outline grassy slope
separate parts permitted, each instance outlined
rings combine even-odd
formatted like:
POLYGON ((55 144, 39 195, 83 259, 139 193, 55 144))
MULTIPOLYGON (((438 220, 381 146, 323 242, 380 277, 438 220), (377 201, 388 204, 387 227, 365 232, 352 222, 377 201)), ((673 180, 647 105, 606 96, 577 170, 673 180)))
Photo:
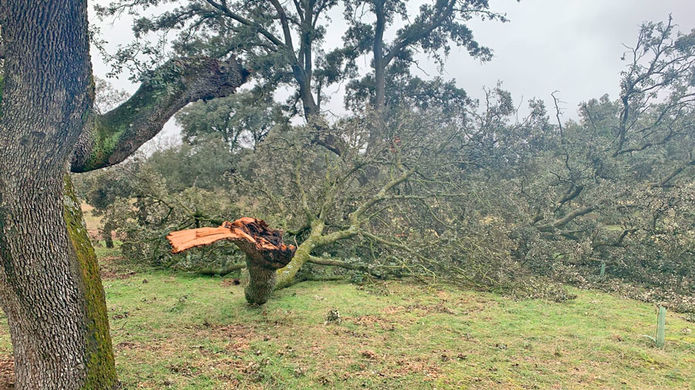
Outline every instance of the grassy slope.
MULTIPOLYGON (((246 306, 241 287, 229 284, 229 279, 195 277, 156 271, 133 274, 115 274, 105 281, 118 369, 126 388, 224 389, 229 388, 404 388, 695 388, 695 334, 686 331, 694 326, 671 313, 667 320, 667 342, 665 350, 654 349, 643 335, 654 331, 655 316, 653 306, 596 292, 576 291, 578 300, 562 304, 534 300, 514 301, 497 295, 455 290, 446 286, 426 287, 396 282, 362 287, 341 283, 304 283, 279 292, 263 309, 246 306), (343 322, 323 324, 330 309, 339 311, 343 322)), ((0 330, 0 354, 10 354, 9 336, 4 325, 0 330)))
MULTIPOLYGON (((206 389, 409 388, 480 388, 589 388, 664 388, 695 389, 695 326, 673 313, 668 314, 666 348, 656 350, 642 334, 653 334, 657 315, 651 305, 596 292, 575 290, 577 300, 560 304, 537 300, 517 301, 491 294, 457 290, 446 286, 425 286, 394 282, 360 286, 343 283, 303 283, 277 293, 264 308, 249 307, 244 301, 242 288, 231 284, 231 279, 197 277, 158 271, 141 271, 136 274, 114 262, 112 251, 96 248, 107 272, 103 272, 119 375, 127 389, 206 389), (324 323, 329 310, 339 311, 341 323, 324 323)), ((0 327, 0 360, 12 352, 4 318, 0 327)))

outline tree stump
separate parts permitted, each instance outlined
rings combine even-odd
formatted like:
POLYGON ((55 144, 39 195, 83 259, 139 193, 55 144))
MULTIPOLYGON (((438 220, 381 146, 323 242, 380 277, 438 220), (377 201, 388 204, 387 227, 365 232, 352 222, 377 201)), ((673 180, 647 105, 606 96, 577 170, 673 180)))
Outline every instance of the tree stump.
POLYGON ((292 245, 285 245, 282 241, 282 231, 270 228, 263 220, 248 217, 244 217, 232 222, 224 222, 220 227, 191 229, 171 232, 167 237, 172 246, 172 253, 179 253, 191 248, 208 245, 221 240, 229 240, 236 244, 242 252, 246 253, 246 262, 250 277, 249 285, 245 289, 246 300, 252 304, 264 304, 268 299, 275 286, 276 280, 276 271, 289 263, 294 255, 296 248, 292 245))

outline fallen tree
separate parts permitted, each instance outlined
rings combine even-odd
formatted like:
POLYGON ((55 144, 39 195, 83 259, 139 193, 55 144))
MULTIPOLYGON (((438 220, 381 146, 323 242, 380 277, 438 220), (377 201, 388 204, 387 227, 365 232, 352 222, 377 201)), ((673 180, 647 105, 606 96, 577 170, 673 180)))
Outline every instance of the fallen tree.
POLYGON ((251 279, 245 290, 245 297, 248 302, 254 304, 264 304, 268 299, 276 284, 276 271, 289 263, 295 253, 296 248, 292 245, 285 245, 282 241, 282 231, 270 228, 264 221, 248 217, 244 217, 232 222, 225 221, 220 227, 214 228, 209 227, 171 232, 167 237, 171 244, 173 253, 179 253, 191 248, 208 245, 221 240, 229 240, 236 244, 246 255, 246 264, 251 279))
MULTIPOLYGON (((257 304, 266 302, 272 290, 286 287, 303 278, 296 275, 308 263, 320 266, 338 267, 356 273, 380 277, 393 276, 436 277, 441 268, 440 259, 432 250, 443 242, 440 237, 455 226, 446 200, 462 196, 463 190, 454 179, 459 170, 457 161, 447 158, 448 153, 461 147, 463 138, 460 127, 451 124, 434 113, 424 118, 415 113, 404 112, 390 117, 385 129, 391 140, 375 146, 367 153, 362 146, 374 121, 370 114, 336 125, 334 131, 344 140, 356 140, 340 157, 312 144, 310 133, 303 126, 270 135, 247 160, 254 169, 246 169, 243 160, 239 169, 247 175, 236 175, 229 198, 236 199, 241 215, 256 215, 287 231, 297 244, 292 256, 281 258, 285 263, 275 262, 259 266, 252 256, 266 243, 259 234, 241 235, 237 229, 257 220, 244 217, 233 224, 170 233, 168 237, 176 253, 192 247, 208 245, 220 240, 232 240, 247 254, 251 282, 246 294, 248 302, 257 304), (266 156, 259 164, 259 154, 266 156), (252 242, 257 246, 242 248, 252 242)), ((266 248, 269 254, 281 249, 282 242, 279 238, 266 248)), ((460 259, 460 253, 454 248, 448 254, 460 259)))

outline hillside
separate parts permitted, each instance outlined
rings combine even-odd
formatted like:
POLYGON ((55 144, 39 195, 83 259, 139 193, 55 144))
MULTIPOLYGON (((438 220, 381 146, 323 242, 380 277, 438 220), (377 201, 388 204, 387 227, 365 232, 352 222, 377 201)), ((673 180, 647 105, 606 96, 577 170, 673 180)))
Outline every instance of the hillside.
MULTIPOLYGON (((468 388, 642 388, 695 388, 695 334, 690 330, 695 326, 674 313, 668 314, 666 347, 659 351, 642 335, 654 333, 655 311, 650 305, 597 292, 573 290, 579 298, 562 304, 536 300, 518 301, 492 294, 458 290, 448 286, 424 286, 398 282, 374 283, 361 286, 334 282, 306 282, 281 291, 265 307, 250 307, 244 301, 242 288, 231 278, 197 277, 159 271, 132 272, 120 265, 116 257, 103 257, 106 290, 118 370, 125 389, 197 389, 414 388, 449 389, 468 388)), ((7 361, 12 350, 5 323, 0 329, 0 361, 7 361)))

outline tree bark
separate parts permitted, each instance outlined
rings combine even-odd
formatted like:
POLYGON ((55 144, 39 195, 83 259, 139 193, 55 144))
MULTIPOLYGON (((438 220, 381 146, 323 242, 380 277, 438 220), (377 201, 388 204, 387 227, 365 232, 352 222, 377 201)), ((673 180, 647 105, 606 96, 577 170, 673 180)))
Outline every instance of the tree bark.
POLYGON ((0 302, 7 316, 14 350, 17 389, 112 389, 118 385, 113 356, 103 289, 99 277, 97 260, 83 224, 81 212, 66 171, 71 159, 74 171, 88 171, 120 162, 158 132, 166 120, 189 101, 231 94, 249 75, 233 59, 226 63, 204 59, 175 61, 159 71, 160 78, 147 83, 124 105, 103 116, 97 116, 92 108, 94 98, 89 50, 86 0, 57 0, 38 2, 7 0, 0 3, 0 20, 6 52, 3 77, 0 125, 0 302))
POLYGON ((387 62, 383 53, 384 45, 383 38, 386 22, 384 5, 385 0, 376 0, 374 3, 376 18, 375 34, 373 46, 373 63, 375 74, 375 111, 382 113, 385 107, 385 77, 387 62))
POLYGON ((247 269, 249 273, 249 282, 244 291, 247 302, 254 305, 261 305, 267 302, 275 288, 276 282, 276 270, 263 267, 256 265, 253 260, 247 256, 247 269))
POLYGON ((114 248, 113 235, 114 228, 114 224, 108 219, 107 219, 102 229, 101 228, 101 233, 102 237, 104 240, 106 248, 114 248))
POLYGON ((103 295, 95 257, 81 222, 81 216, 68 179, 64 179, 66 163, 84 124, 84 115, 92 104, 92 96, 88 94, 91 74, 87 33, 87 1, 56 0, 39 4, 17 0, 1 2, 3 39, 6 46, 5 77, 0 124, 0 282, 0 298, 7 317, 14 350, 17 389, 112 389, 117 383, 103 295))
POLYGON ((228 240, 234 242, 246 255, 247 268, 249 272, 249 283, 245 290, 245 295, 248 303, 258 305, 266 303, 275 287, 276 283, 276 271, 286 266, 291 260, 295 252, 295 246, 283 244, 281 231, 270 228, 264 221, 252 218, 245 217, 232 222, 224 222, 219 228, 212 228, 208 227, 171 232, 167 237, 171 244, 173 253, 179 253, 191 248, 208 245, 221 240, 228 240))

